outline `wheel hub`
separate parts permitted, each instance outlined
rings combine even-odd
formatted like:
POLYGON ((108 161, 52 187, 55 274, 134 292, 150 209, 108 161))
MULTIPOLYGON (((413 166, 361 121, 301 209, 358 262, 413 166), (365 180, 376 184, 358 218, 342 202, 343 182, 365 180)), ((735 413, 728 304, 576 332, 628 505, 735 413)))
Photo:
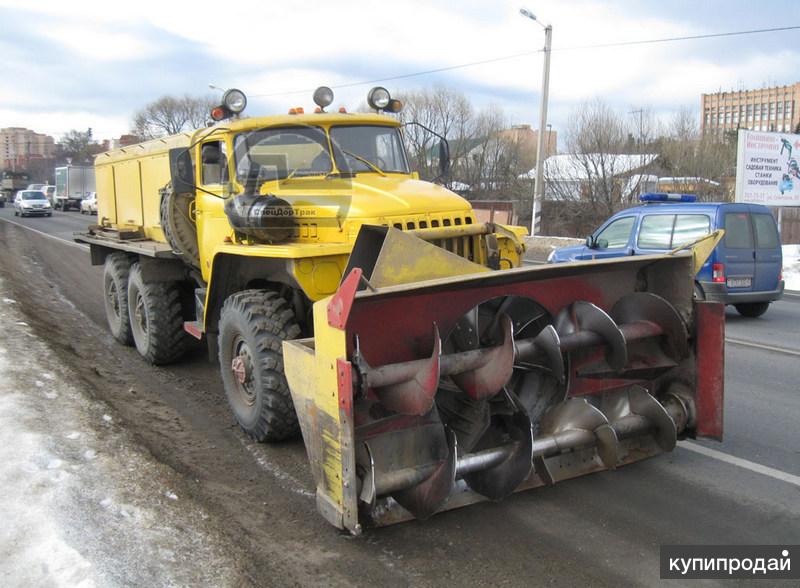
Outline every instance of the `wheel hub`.
POLYGON ((244 385, 248 381, 250 376, 247 364, 246 359, 242 354, 233 358, 231 367, 238 383, 244 385))
POLYGON ((252 406, 256 401, 257 396, 253 380, 254 361, 248 345, 245 341, 238 339, 234 345, 234 355, 231 361, 231 368, 237 388, 242 399, 248 406, 252 406))

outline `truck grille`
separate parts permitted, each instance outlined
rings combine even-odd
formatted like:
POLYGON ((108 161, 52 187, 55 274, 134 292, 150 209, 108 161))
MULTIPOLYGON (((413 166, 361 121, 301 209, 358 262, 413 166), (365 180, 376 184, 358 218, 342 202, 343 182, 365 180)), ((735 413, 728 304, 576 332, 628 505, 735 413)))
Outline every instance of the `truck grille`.
MULTIPOLYGON (((412 231, 420 229, 429 229, 453 227, 472 225, 474 221, 470 215, 437 214, 423 215, 388 219, 393 227, 405 231, 412 231)), ((427 239, 430 243, 476 263, 484 264, 482 241, 483 235, 467 235, 450 237, 439 239, 427 239)))

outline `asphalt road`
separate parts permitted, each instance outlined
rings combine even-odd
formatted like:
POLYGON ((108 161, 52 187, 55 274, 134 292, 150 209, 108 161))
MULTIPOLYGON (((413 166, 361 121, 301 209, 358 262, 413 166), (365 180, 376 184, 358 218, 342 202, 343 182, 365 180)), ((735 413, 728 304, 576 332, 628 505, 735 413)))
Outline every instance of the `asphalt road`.
POLYGON ((13 287, 36 331, 49 341, 62 359, 75 365, 97 397, 108 403, 155 456, 183 475, 194 497, 214 512, 248 563, 245 578, 232 578, 232 585, 540 585, 658 585, 660 544, 800 544, 800 296, 786 296, 759 319, 743 319, 730 309, 727 314, 725 442, 684 442, 672 453, 614 471, 587 476, 551 487, 518 494, 498 504, 485 503, 437 515, 431 520, 372 530, 355 539, 338 533, 317 516, 304 448, 300 442, 272 446, 252 444, 241 435, 228 413, 217 372, 200 350, 181 364, 165 369, 146 366, 131 349, 117 346, 107 334, 101 300, 100 268, 90 267, 86 249, 63 240, 95 220, 73 212, 56 212, 53 218, 16 219, 9 208, 0 210, 0 221, 10 221, 41 233, 0 222, 0 273, 13 287))

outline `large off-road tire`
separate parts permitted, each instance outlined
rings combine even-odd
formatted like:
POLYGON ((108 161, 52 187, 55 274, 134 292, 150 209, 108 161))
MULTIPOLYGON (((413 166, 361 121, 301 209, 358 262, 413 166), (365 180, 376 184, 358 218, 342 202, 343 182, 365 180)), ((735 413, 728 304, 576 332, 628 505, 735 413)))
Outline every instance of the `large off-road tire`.
POLYGON ((300 428, 284 373, 282 350, 282 341, 297 338, 301 332, 289 304, 275 292, 260 290, 247 290, 232 295, 224 302, 219 323, 219 362, 226 395, 237 421, 246 434, 258 441, 279 441, 295 436, 300 428))
POLYGON ((191 217, 191 210, 194 197, 188 194, 176 194, 169 183, 161 192, 160 219, 162 230, 166 239, 176 254, 180 256, 188 263, 196 268, 200 267, 196 226, 191 217))
POLYGON ((121 343, 132 346, 133 340, 128 310, 128 300, 127 296, 129 273, 132 259, 126 254, 118 252, 106 256, 103 279, 104 285, 104 303, 107 320, 112 335, 121 343))
POLYGON ((147 282, 143 280, 139 264, 135 263, 131 266, 127 293, 131 330, 134 344, 141 356, 151 363, 157 365, 162 365, 174 362, 184 354, 188 347, 189 337, 183 327, 184 320, 182 308, 180 286, 175 282, 147 282))
POLYGON ((755 318, 764 314, 767 310, 769 306, 770 302, 757 302, 755 303, 746 303, 736 304, 735 307, 739 314, 746 317, 755 318))

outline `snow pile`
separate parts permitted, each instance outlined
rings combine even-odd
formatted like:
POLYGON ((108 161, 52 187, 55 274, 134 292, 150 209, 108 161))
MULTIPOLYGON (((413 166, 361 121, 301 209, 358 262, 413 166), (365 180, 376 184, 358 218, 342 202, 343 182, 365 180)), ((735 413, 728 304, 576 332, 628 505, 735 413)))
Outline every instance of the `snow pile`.
POLYGON ((782 245, 783 259, 783 277, 785 281, 785 290, 800 291, 800 244, 782 245))
POLYGON ((110 407, 89 397, 86 391, 71 383, 79 381, 24 321, 15 300, 0 297, 0 454, 0 585, 11 586, 95 587, 102 586, 224 586, 233 583, 238 573, 228 554, 232 547, 209 525, 207 513, 185 494, 180 477, 137 445, 110 414, 110 407))

